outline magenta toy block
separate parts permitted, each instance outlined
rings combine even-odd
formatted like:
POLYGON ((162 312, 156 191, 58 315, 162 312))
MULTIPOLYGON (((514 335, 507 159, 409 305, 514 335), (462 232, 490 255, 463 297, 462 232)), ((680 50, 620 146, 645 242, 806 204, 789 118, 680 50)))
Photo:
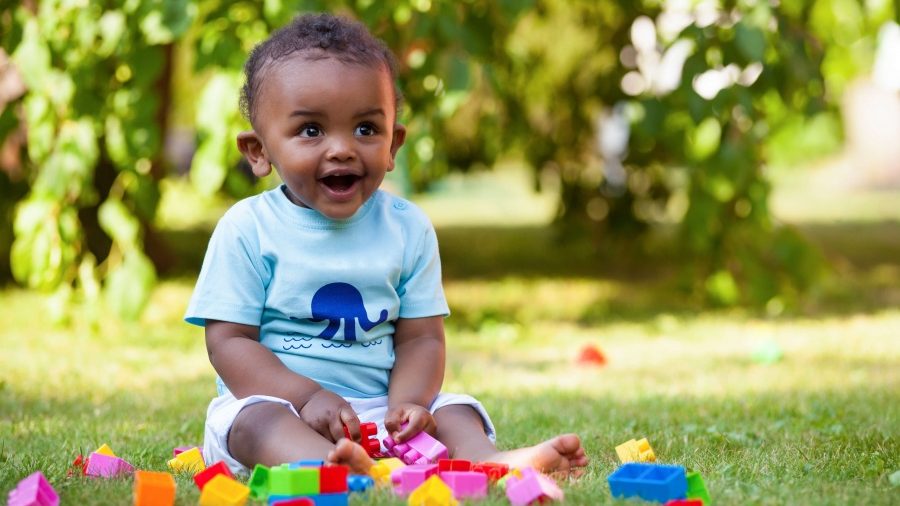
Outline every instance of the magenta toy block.
POLYGON ((124 460, 118 457, 114 457, 99 453, 94 452, 89 457, 85 474, 89 476, 109 478, 127 474, 132 474, 134 471, 134 467, 124 460))
POLYGON ((525 468, 521 470, 522 477, 511 476, 507 481, 506 490, 507 497, 513 506, 526 506, 535 503, 542 503, 550 501, 561 501, 564 496, 562 491, 553 480, 531 468, 525 468))
POLYGON ((423 483, 430 477, 438 473, 438 468, 436 464, 427 464, 425 465, 410 465, 394 470, 391 474, 391 479, 394 485, 394 492, 400 495, 406 495, 410 493, 423 483))
POLYGON ((488 476, 483 473, 471 471, 446 471, 439 474, 441 478, 449 487, 453 493, 453 497, 457 499, 479 498, 483 498, 487 495, 488 489, 488 476))
POLYGON ((384 445, 393 455, 399 458, 408 464, 428 464, 436 462, 440 459, 447 459, 449 454, 445 446, 425 432, 422 431, 403 443, 398 444, 388 435, 384 440, 384 445))
POLYGON ((193 445, 191 446, 183 446, 175 447, 173 450, 173 457, 176 457, 181 453, 188 451, 194 448, 198 448, 201 452, 202 454, 202 448, 201 448, 197 446, 193 445))
POLYGON ((315 506, 315 503, 313 499, 308 497, 299 497, 295 498, 280 500, 271 503, 271 506, 315 506))
POLYGON ((16 488, 9 492, 7 506, 58 506, 60 502, 57 494, 53 488, 44 476, 41 471, 37 471, 22 480, 17 484, 16 488))

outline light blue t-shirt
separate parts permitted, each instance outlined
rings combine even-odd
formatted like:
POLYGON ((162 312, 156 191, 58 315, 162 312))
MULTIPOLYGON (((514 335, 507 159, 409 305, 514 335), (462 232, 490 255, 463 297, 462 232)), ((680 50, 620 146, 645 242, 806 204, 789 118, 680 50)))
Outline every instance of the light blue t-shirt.
MULTIPOLYGON (((432 225, 423 212, 412 203, 379 190, 348 220, 331 220, 314 210, 292 204, 280 187, 238 202, 220 219, 211 238, 199 277, 185 316, 187 323, 203 326, 207 318, 260 327, 260 342, 269 349, 290 369, 318 382, 322 386, 344 397, 375 397, 387 394, 389 376, 395 360, 393 343, 394 323, 398 318, 445 316, 450 313, 443 292, 437 240, 432 225)), ((216 380, 220 394, 226 390, 220 378, 216 380)))

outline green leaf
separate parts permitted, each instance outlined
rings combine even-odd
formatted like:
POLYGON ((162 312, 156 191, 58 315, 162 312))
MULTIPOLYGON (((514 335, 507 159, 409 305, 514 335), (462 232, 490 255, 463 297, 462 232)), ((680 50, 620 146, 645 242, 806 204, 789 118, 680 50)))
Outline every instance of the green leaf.
POLYGON ((124 250, 128 253, 133 249, 137 249, 140 227, 138 220, 134 217, 123 203, 119 200, 109 197, 100 207, 98 213, 98 218, 101 226, 106 233, 124 250))
POLYGON ((29 89, 36 90, 48 85, 47 77, 51 66, 51 55, 50 50, 40 33, 38 24, 35 19, 29 19, 25 25, 22 41, 13 53, 12 58, 20 72, 23 80, 29 89))
POLYGON ((193 158, 190 173, 190 179, 194 187, 202 194, 208 196, 213 194, 221 188, 227 174, 227 170, 224 161, 224 147, 222 142, 217 139, 207 139, 207 141, 201 144, 193 158))
POLYGON ((97 55, 103 57, 108 57, 116 51, 125 33, 126 27, 126 17, 122 12, 115 10, 105 11, 98 22, 100 30, 101 43, 97 49, 97 55))
POLYGON ((729 306, 737 304, 739 296, 739 289, 737 284, 731 274, 726 270, 720 270, 706 279, 706 291, 711 300, 718 304, 729 306))
POLYGON ((125 254, 124 261, 108 275, 104 288, 105 300, 108 307, 123 320, 130 321, 137 320, 149 300, 153 288, 156 282, 156 273, 152 263, 140 250, 134 250, 125 254))
POLYGON ((706 117, 691 133, 688 144, 688 152, 691 158, 696 161, 701 161, 706 159, 716 152, 720 144, 721 132, 721 126, 715 117, 706 117))

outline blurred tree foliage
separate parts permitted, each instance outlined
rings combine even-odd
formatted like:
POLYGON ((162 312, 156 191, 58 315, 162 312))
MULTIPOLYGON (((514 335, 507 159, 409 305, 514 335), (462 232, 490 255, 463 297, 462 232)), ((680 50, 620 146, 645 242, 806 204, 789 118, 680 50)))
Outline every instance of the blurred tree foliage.
POLYGON ((197 189, 207 194, 224 191, 241 196, 253 190, 234 168, 239 162, 233 139, 246 125, 236 108, 242 65, 251 47, 302 10, 329 10, 357 16, 394 49, 399 58, 410 136, 399 160, 413 189, 422 189, 449 171, 491 166, 501 156, 521 156, 535 171, 535 181, 556 180, 561 196, 558 221, 584 229, 631 237, 658 223, 678 223, 684 248, 696 259, 685 270, 692 289, 718 304, 787 302, 813 282, 820 267, 815 253, 794 233, 774 225, 768 207, 767 162, 795 163, 834 149, 841 142, 836 103, 848 81, 869 68, 877 28, 898 14, 897 2, 869 0, 722 1, 468 0, 263 0, 126 0, 121 2, 77 0, 0 1, 0 43, 16 69, 0 64, 0 83, 21 79, 22 92, 0 93, 0 142, 7 156, 0 158, 0 214, 13 215, 12 232, 0 230, 0 251, 10 251, 13 276, 27 286, 54 291, 58 318, 75 299, 96 315, 103 306, 128 319, 138 316, 156 279, 153 257, 162 256, 153 228, 161 180, 170 175, 161 154, 172 110, 171 91, 186 84, 174 81, 173 56, 189 52, 203 88, 195 93, 198 146, 189 175, 197 189))

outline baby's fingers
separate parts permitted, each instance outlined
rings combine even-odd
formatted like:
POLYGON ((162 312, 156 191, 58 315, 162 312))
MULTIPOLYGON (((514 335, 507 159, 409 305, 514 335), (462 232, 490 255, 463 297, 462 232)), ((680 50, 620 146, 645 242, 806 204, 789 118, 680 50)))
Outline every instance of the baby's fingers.
POLYGON ((400 409, 391 409, 386 413, 384 421, 385 428, 390 436, 397 442, 403 441, 399 437, 402 425, 406 420, 406 413, 400 409))
POLYGON ((347 437, 351 440, 357 442, 361 441, 361 434, 359 418, 357 416, 352 410, 346 409, 342 409, 339 416, 342 427, 341 437, 347 437))

